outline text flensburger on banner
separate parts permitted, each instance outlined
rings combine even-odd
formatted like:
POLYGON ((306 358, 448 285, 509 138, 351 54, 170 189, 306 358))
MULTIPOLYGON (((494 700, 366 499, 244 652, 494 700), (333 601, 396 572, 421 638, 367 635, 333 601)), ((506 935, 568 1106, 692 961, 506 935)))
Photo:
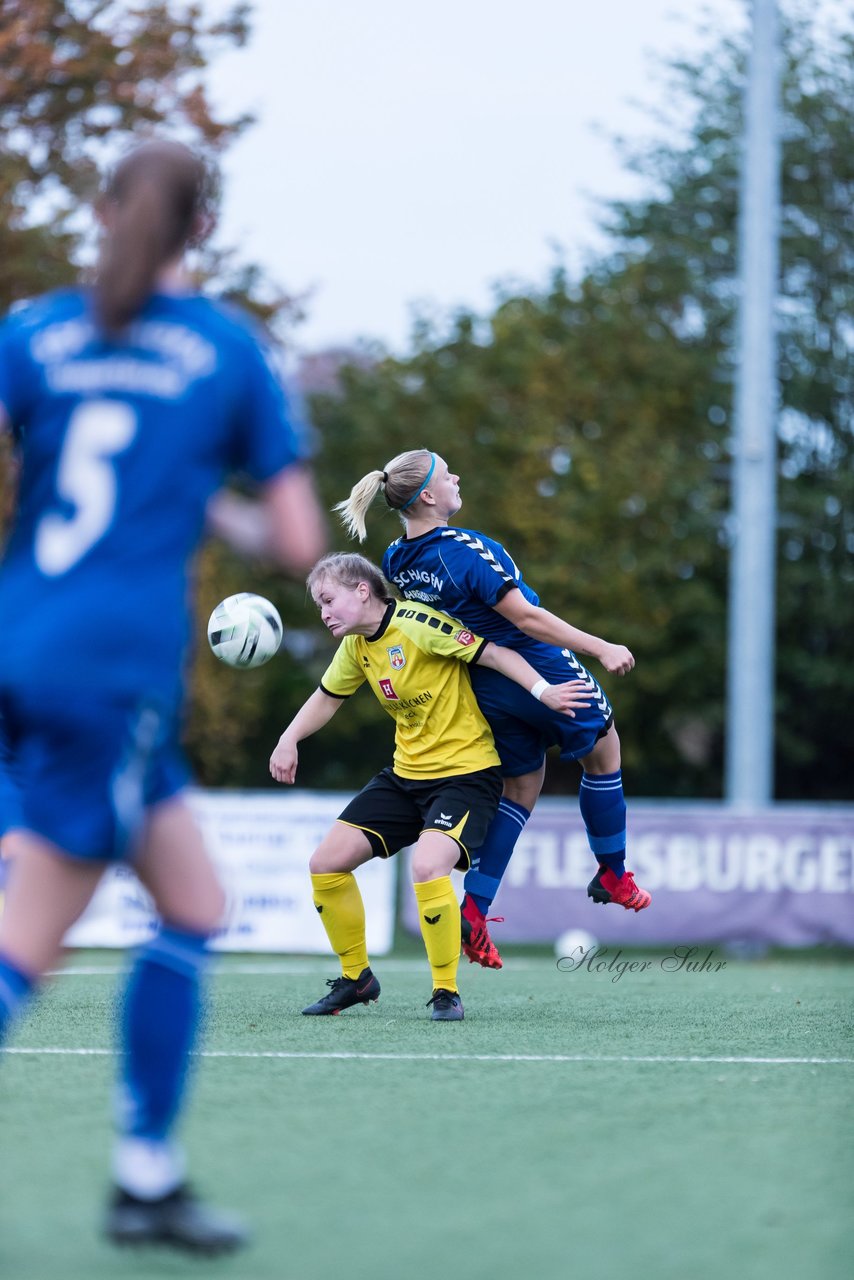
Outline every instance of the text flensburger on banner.
MULTIPOLYGON (((551 942, 570 928, 586 931, 601 942, 646 945, 739 941, 791 947, 831 944, 854 947, 854 807, 780 806, 757 813, 739 814, 722 805, 630 805, 626 864, 639 884, 653 892, 652 906, 638 914, 592 903, 585 891, 596 867, 573 797, 564 803, 551 800, 538 804, 518 843, 492 909, 505 917, 499 937, 508 942, 551 942)), ((417 917, 404 896, 404 918, 407 929, 417 930, 417 917)))

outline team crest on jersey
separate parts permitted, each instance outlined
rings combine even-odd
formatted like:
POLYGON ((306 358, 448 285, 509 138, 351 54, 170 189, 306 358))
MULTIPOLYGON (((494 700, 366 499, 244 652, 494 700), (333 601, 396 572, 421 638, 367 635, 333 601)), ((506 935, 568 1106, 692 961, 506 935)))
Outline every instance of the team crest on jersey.
POLYGON ((399 670, 405 666, 406 660, 402 646, 396 645, 397 646, 387 647, 391 668, 395 670, 399 670))
POLYGON ((389 700, 397 700, 397 695, 393 687, 391 679, 387 678, 379 678, 379 684, 380 688, 385 698, 389 700))
POLYGON ((466 646, 473 644, 475 641, 475 637, 468 629, 460 629, 455 633, 454 638, 459 644, 466 646))

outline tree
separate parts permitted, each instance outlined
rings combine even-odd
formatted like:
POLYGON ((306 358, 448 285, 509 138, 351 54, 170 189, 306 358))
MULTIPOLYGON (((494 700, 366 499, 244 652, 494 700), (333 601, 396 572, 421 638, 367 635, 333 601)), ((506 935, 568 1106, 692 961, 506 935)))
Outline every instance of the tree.
MULTIPOLYGON (((634 268, 616 280, 590 277, 575 288, 557 271, 543 294, 504 299, 486 330, 462 314, 451 337, 436 343, 428 336, 415 356, 346 374, 344 397, 318 401, 315 412, 323 438, 335 444, 321 459, 320 477, 330 502, 346 494, 354 480, 400 450, 426 444, 442 453, 462 476, 463 523, 483 528, 505 542, 547 607, 585 628, 629 644, 640 659, 637 671, 627 681, 605 681, 615 702, 628 766, 650 794, 666 767, 670 786, 695 795, 703 784, 698 770, 685 767, 679 776, 681 727, 669 730, 661 688, 691 676, 694 714, 706 724, 718 711, 721 679, 702 639, 720 628, 718 650, 722 656, 721 555, 713 536, 724 494, 720 484, 701 503, 691 501, 704 484, 709 461, 680 427, 708 412, 700 389, 706 384, 704 361, 690 343, 665 343, 666 332, 631 301, 645 288, 642 268, 634 268), (679 555, 670 553, 675 525, 679 555), (643 734, 631 729, 643 718, 643 734)), ((395 517, 384 518, 380 504, 369 522, 368 551, 376 560, 397 529, 395 517)), ((564 770, 551 781, 564 790, 564 770)))
POLYGON ((17 299, 72 280, 93 229, 87 211, 104 167, 142 131, 164 126, 215 157, 249 122, 248 116, 225 122, 213 115, 200 76, 217 46, 246 40, 248 6, 239 3, 219 22, 205 25, 199 4, 177 6, 170 3, 136 5, 106 0, 6 0, 0 12, 0 132, 5 140, 0 155, 0 303, 5 308, 17 299))
MULTIPOLYGON (((606 682, 615 702, 631 789, 637 794, 715 796, 721 794, 728 556, 729 458, 738 176, 745 58, 739 43, 719 39, 703 59, 671 66, 674 116, 663 139, 627 152, 627 160, 648 178, 648 195, 606 210, 615 248, 573 284, 559 268, 543 289, 503 298, 487 320, 460 312, 444 334, 425 322, 415 330, 413 355, 342 375, 343 395, 318 397, 316 411, 325 442, 322 473, 330 501, 345 495, 354 479, 401 449, 429 443, 463 474, 464 520, 507 541, 550 608, 582 626, 631 645, 639 662, 626 682, 606 682)), ((852 301, 852 41, 844 34, 828 44, 817 42, 806 18, 793 18, 785 42, 781 378, 778 744, 778 795, 789 799, 845 796, 846 722, 836 711, 842 700, 854 706, 854 679, 846 655, 854 625, 851 585, 852 518, 850 313, 852 301)), ((375 518, 369 549, 377 557, 393 528, 375 518)))
MULTIPOLYGON (((585 628, 631 645, 638 669, 623 682, 605 681, 617 709, 629 788, 635 795, 718 796, 722 782, 735 245, 745 52, 737 42, 710 35, 706 56, 670 66, 672 113, 649 144, 626 149, 625 158, 647 179, 644 197, 610 204, 603 214, 614 248, 573 280, 559 266, 541 287, 500 295, 490 316, 458 312, 442 327, 422 319, 405 359, 366 350, 324 372, 325 389, 314 396, 322 492, 329 505, 346 495, 356 478, 402 449, 428 443, 463 474, 464 519, 506 541, 549 607, 585 628)), ((847 32, 821 42, 801 8, 790 19, 785 36, 778 611, 777 793, 780 798, 841 798, 849 794, 847 706, 854 706, 854 672, 847 657, 854 620, 851 328, 854 281, 854 159, 852 151, 854 40, 847 32)), ((76 212, 103 164, 136 126, 172 122, 216 156, 247 122, 214 120, 202 89, 203 66, 218 43, 245 38, 246 10, 240 6, 219 26, 204 27, 198 5, 133 7, 104 0, 9 0, 0 14, 0 289, 4 301, 66 281, 85 256, 88 232, 76 212)), ((302 590, 255 566, 251 585, 276 602, 288 626, 318 637, 303 656, 252 672, 230 673, 204 651, 199 657, 189 741, 204 782, 260 785, 276 735, 320 675, 330 650, 302 590)), ((334 752, 323 738, 305 745, 302 784, 352 787, 388 758, 387 720, 370 699, 360 698, 336 722, 334 752)), ((200 562, 199 636, 212 605, 247 583, 247 571, 222 548, 211 547, 200 562)), ((210 279, 276 317, 283 301, 260 288, 258 274, 220 251, 206 259, 210 279)), ((376 560, 399 525, 376 508, 366 549, 376 560)), ((563 770, 548 785, 566 788, 563 770)))
MULTIPOLYGON (((249 5, 238 3, 218 22, 205 22, 201 4, 118 3, 113 0, 6 0, 0 10, 0 234, 0 308, 76 279, 91 255, 95 229, 89 208, 106 166, 143 135, 163 129, 205 153, 213 168, 222 152, 250 122, 248 115, 225 121, 213 112, 203 84, 206 66, 220 48, 246 41, 249 5)), ((188 741, 203 780, 227 784, 263 780, 269 719, 276 702, 268 693, 282 673, 264 669, 237 683, 203 648, 194 670, 194 698, 188 741)), ((220 246, 202 254, 198 274, 214 292, 233 298, 270 325, 293 320, 299 304, 272 285, 259 268, 220 246)), ((200 556, 199 637, 211 607, 225 595, 244 588, 248 570, 215 543, 200 556)), ((304 608, 301 588, 283 587, 267 572, 262 581, 293 618, 304 608)), ((0 450, 1 528, 11 512, 12 468, 6 447, 0 450)))
MULTIPOLYGON (((800 5, 789 18, 784 41, 780 341, 779 512, 777 622, 777 796, 837 799, 851 793, 846 767, 848 729, 838 707, 854 705, 854 675, 845 657, 853 627, 854 471, 852 464, 852 374, 850 317, 854 303, 854 161, 850 141, 854 111, 854 37, 845 29, 826 41, 817 38, 806 8, 800 5)), ((655 197, 613 206, 611 229, 625 247, 625 260, 641 260, 657 272, 681 275, 684 315, 715 357, 715 374, 726 394, 722 407, 729 414, 729 357, 734 310, 738 151, 734 143, 741 129, 742 50, 728 43, 701 65, 674 65, 672 102, 695 105, 688 145, 680 149, 663 145, 634 154, 632 165, 655 179, 655 197)), ((722 466, 729 467, 728 438, 718 440, 722 466)), ((717 535, 727 545, 726 522, 717 535)))

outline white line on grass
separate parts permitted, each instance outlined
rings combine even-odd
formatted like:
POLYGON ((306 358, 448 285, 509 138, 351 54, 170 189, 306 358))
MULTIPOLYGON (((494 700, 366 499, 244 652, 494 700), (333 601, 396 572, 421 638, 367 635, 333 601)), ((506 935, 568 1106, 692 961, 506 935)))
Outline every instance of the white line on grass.
MULTIPOLYGON (((217 980, 232 974, 240 975, 307 976, 326 974, 335 967, 334 957, 329 961, 299 961, 218 963, 214 952, 214 975, 217 980)), ((50 977, 122 976, 127 973, 127 965, 81 966, 72 965, 49 972, 50 977)), ((381 958, 374 963, 381 973, 391 972, 406 973, 426 971, 426 960, 413 958, 387 961, 381 958)), ((541 969, 542 960, 513 959, 513 970, 541 969)))
MULTIPOLYGON (((701 1064, 768 1065, 854 1065, 854 1058, 832 1057, 773 1057, 708 1055, 642 1055, 548 1054, 536 1055, 514 1054, 380 1053, 317 1051, 223 1051, 207 1050, 195 1055, 205 1058, 236 1059, 385 1061, 442 1061, 516 1063, 550 1063, 701 1064)), ((44 1056, 115 1056, 115 1051, 103 1048, 13 1047, 0 1051, 10 1054, 44 1056)))

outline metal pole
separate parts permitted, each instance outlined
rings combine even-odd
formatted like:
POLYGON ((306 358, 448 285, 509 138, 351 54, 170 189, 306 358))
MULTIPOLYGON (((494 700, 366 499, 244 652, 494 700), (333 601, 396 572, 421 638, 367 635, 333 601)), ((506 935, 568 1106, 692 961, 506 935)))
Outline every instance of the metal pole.
POLYGON ((776 0, 752 0, 752 40, 746 97, 746 127, 743 147, 739 220, 739 260, 740 294, 734 418, 733 501, 733 540, 730 569, 726 765, 726 800, 733 805, 759 808, 773 799, 775 632, 776 424, 778 399, 776 376, 776 307, 779 255, 779 36, 776 0))

